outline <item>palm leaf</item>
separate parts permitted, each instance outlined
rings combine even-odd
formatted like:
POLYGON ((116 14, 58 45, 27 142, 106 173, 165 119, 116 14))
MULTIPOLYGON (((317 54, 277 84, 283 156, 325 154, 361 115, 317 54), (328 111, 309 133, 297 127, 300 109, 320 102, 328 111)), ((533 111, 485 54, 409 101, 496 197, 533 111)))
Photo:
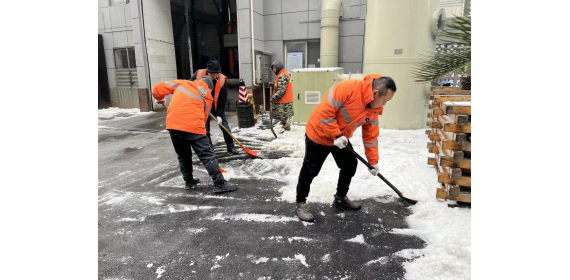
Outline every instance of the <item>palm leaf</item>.
POLYGON ((421 54, 419 60, 412 68, 412 74, 416 82, 429 82, 440 78, 449 73, 456 72, 470 72, 471 56, 471 19, 470 12, 467 10, 464 17, 455 17, 450 24, 447 24, 447 30, 441 30, 439 34, 440 40, 447 47, 439 49, 439 53, 429 52, 425 52, 421 54))

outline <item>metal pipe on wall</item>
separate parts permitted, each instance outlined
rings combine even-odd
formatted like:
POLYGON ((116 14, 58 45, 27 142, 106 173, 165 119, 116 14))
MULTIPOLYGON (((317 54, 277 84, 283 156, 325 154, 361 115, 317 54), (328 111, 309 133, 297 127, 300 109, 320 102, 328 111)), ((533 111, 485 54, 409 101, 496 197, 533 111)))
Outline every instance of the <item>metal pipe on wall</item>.
POLYGON ((144 19, 144 15, 143 0, 137 1, 137 6, 139 14, 139 24, 141 31, 142 38, 141 39, 141 48, 143 52, 143 58, 145 73, 145 78, 148 91, 147 95, 149 99, 149 106, 150 111, 154 111, 154 102, 152 96, 152 84, 150 72, 150 65, 148 56, 148 52, 146 44, 146 31, 144 19))
POLYGON ((254 86, 258 86, 258 85, 255 80, 255 50, 254 31, 254 27, 253 20, 254 22, 253 11, 253 0, 250 0, 250 16, 251 36, 251 48, 252 54, 251 58, 252 64, 252 85, 254 86))
POLYGON ((322 4, 320 29, 321 33, 320 54, 320 68, 331 67, 338 67, 338 52, 339 20, 341 12, 341 6, 342 0, 324 0, 322 4))

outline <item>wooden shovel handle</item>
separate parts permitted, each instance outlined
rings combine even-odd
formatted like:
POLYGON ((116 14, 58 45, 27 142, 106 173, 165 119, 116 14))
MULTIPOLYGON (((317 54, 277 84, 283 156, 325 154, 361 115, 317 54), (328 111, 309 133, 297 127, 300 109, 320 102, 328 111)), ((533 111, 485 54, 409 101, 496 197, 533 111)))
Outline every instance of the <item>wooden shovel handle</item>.
MULTIPOLYGON (((235 140, 240 146, 244 146, 227 130, 222 124, 218 124, 220 127, 221 128, 233 138, 233 140, 235 140)), ((217 123, 217 119, 210 111, 209 113, 210 117, 215 120, 216 120, 217 123)))

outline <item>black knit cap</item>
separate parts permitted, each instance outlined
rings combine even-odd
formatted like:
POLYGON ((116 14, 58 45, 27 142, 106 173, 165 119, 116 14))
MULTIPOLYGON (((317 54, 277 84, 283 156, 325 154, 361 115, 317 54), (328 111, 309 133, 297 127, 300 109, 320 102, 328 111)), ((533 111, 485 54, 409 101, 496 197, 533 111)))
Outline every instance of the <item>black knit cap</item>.
POLYGON ((221 73, 221 68, 219 62, 215 60, 209 60, 207 64, 207 72, 210 73, 221 73))

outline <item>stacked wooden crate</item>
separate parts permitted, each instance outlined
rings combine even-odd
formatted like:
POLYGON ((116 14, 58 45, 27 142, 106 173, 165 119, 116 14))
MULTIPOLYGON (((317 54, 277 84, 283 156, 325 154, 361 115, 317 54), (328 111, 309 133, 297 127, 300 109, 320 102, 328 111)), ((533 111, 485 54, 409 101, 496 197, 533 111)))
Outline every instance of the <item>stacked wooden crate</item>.
POLYGON ((427 124, 429 128, 426 133, 431 141, 428 145, 429 152, 436 156, 428 158, 428 164, 434 166, 438 174, 438 182, 442 185, 437 190, 436 197, 439 199, 446 199, 464 202, 471 203, 471 95, 470 90, 462 90, 456 87, 432 87, 432 93, 430 97, 431 103, 430 108, 432 112, 427 114, 429 120, 427 124))

